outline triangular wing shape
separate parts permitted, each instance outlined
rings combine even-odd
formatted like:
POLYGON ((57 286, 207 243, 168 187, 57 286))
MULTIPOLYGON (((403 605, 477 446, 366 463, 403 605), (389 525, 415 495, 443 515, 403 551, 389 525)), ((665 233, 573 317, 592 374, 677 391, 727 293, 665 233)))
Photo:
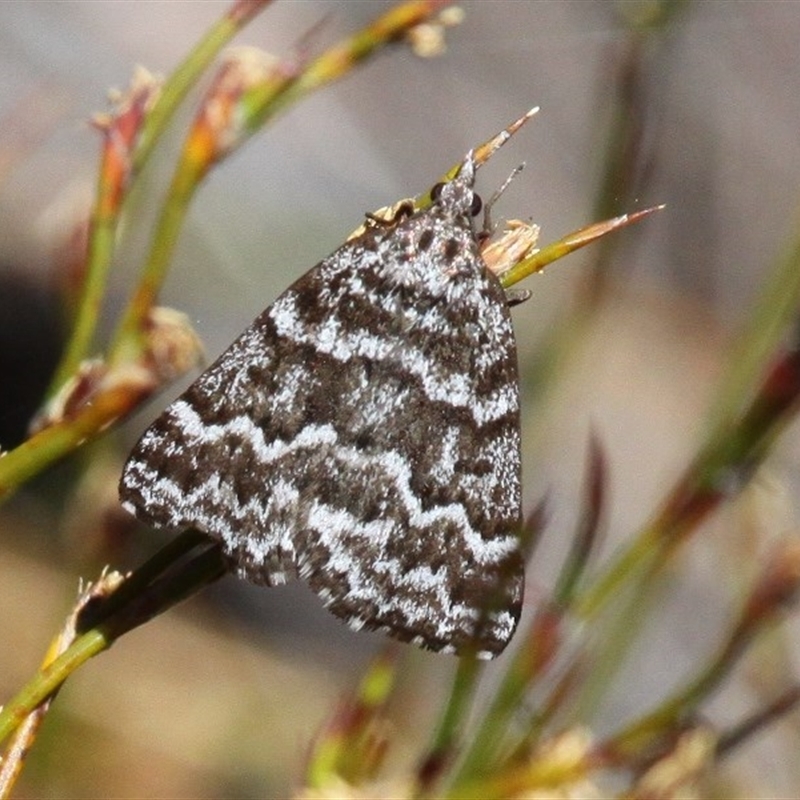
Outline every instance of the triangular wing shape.
POLYGON ((470 218, 474 164, 469 157, 432 207, 386 225, 374 223, 306 274, 269 306, 220 358, 146 431, 126 463, 120 487, 124 506, 153 526, 197 527, 217 539, 240 575, 259 584, 277 585, 296 575, 306 580, 326 605, 355 628, 379 629, 434 650, 461 652, 475 647, 488 657, 499 653, 510 639, 519 616, 524 579, 518 539, 521 501, 518 379, 515 341, 504 292, 481 258, 470 218))

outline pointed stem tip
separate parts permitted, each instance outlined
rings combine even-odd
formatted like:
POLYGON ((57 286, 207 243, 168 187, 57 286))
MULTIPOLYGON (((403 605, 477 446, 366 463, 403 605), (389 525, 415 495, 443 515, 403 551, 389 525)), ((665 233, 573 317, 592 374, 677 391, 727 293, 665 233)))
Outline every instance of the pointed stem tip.
POLYGON ((534 115, 540 110, 538 106, 531 109, 504 129, 474 150, 473 157, 476 167, 482 165, 530 119, 534 115))

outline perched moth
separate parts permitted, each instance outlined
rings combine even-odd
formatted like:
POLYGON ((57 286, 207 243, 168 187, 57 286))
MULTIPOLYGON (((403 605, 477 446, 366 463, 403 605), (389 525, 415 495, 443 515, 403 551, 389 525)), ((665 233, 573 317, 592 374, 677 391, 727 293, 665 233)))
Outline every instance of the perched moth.
POLYGON ((519 619, 524 587, 523 558, 519 541, 521 508, 519 391, 516 346, 506 294, 482 256, 487 238, 472 225, 480 201, 473 189, 476 170, 533 112, 467 155, 452 179, 433 188, 429 206, 416 211, 410 201, 383 215, 372 215, 353 237, 287 289, 144 433, 124 467, 119 490, 124 507, 150 525, 200 529, 219 542, 232 568, 243 578, 271 587, 296 577, 305 580, 328 608, 354 628, 376 629, 436 651, 494 657, 508 644, 519 619))

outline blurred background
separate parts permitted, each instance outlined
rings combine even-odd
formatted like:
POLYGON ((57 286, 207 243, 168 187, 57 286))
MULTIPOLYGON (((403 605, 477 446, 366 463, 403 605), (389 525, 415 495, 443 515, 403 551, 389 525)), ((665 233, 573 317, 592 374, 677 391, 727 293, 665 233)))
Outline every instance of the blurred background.
MULTIPOLYGON (((795 228, 800 182, 800 4, 768 1, 673 3, 670 22, 653 35, 632 35, 632 21, 647 19, 650 2, 466 1, 464 23, 447 33, 447 52, 435 59, 417 59, 406 47, 390 51, 289 111, 214 171, 197 197, 161 302, 188 314, 211 361, 282 289, 344 241, 368 211, 424 190, 468 151, 535 104, 542 110, 479 175, 484 198, 523 160, 527 166, 495 208, 495 218, 529 218, 541 226, 543 244, 604 216, 666 203, 666 210, 615 236, 600 268, 598 253, 586 249, 525 282, 534 297, 514 310, 523 378, 526 508, 548 494, 551 514, 543 546, 530 570, 526 614, 551 584, 576 521, 588 439, 596 431, 610 462, 610 502, 606 523, 608 552, 640 527, 694 452, 730 345, 795 228), (579 344, 562 353, 545 391, 538 382, 542 344, 576 308, 588 308, 579 344), (629 190, 599 198, 610 157, 624 159, 629 190), (633 142, 618 138, 618 130, 636 131, 633 142)), ((282 796, 298 775, 308 738, 384 639, 342 627, 303 585, 265 591, 230 579, 132 634, 70 680, 47 720, 17 796, 282 796)), ((74 258, 76 229, 93 191, 99 138, 87 121, 106 106, 107 90, 127 87, 135 64, 168 74, 227 7, 226 2, 48 2, 0 4, 0 440, 5 450, 20 441, 57 357, 63 332, 58 304, 74 258)), ((132 569, 167 539, 126 522, 113 500, 122 459, 143 428, 189 381, 189 375, 127 421, 85 470, 87 451, 36 480, 0 510, 0 632, 6 646, 0 664, 1 695, 8 698, 31 674, 68 609, 80 576, 93 577, 103 564, 132 569)), ((800 441, 794 428, 747 491, 692 545, 654 623, 595 723, 601 733, 652 703, 688 674, 715 641, 741 586, 736 561, 745 566, 764 541, 795 532, 800 441)), ((236 41, 284 55, 313 27, 312 44, 328 44, 364 25, 391 2, 277 2, 246 28, 236 41)), ((150 166, 122 239, 106 316, 108 330, 134 279, 192 102, 150 166)), ((731 781, 746 796, 788 796, 799 791, 796 719, 738 753, 729 765, 731 781)), ((446 657, 409 651, 397 735, 410 748, 448 686, 454 663, 446 657)), ((759 674, 744 672, 710 707, 715 720, 735 719, 757 704, 759 674)), ((788 637, 787 664, 798 656, 788 637)))

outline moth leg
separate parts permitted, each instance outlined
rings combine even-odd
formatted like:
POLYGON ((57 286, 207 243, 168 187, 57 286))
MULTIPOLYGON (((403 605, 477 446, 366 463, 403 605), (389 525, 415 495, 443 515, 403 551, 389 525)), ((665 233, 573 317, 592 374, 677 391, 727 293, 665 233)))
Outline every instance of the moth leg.
POLYGON ((393 206, 383 209, 378 212, 365 212, 366 219, 378 226, 388 228, 394 226, 404 218, 410 217, 415 211, 413 199, 406 199, 401 201, 393 206))
POLYGON ((506 289, 505 292, 507 306, 512 307, 520 304, 528 300, 532 295, 532 291, 527 289, 506 289))

